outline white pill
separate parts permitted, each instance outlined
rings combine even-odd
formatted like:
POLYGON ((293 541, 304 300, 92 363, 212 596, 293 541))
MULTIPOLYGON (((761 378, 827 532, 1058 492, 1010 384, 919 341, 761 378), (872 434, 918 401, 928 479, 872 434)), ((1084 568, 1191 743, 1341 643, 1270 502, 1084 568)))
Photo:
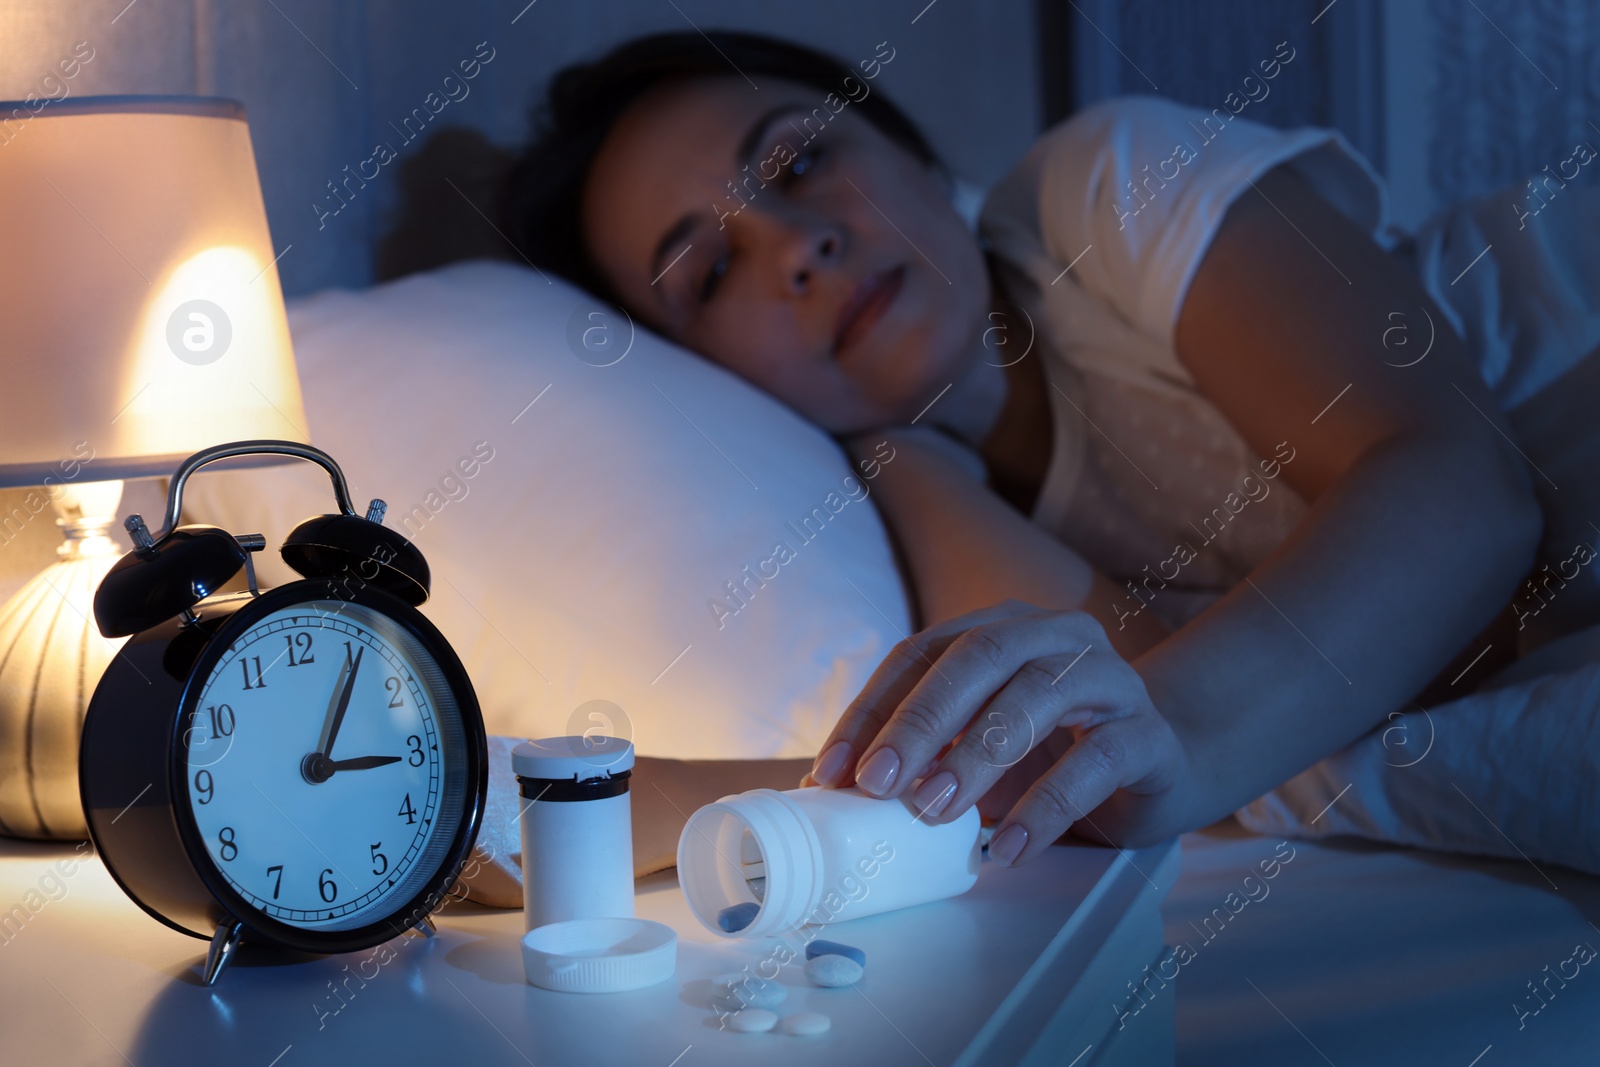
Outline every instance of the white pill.
POLYGON ((729 1027, 736 1031, 746 1033, 760 1033, 772 1030, 778 1021, 778 1016, 770 1010, 749 1008, 732 1015, 727 1020, 729 1027))
POLYGON ((827 1032, 831 1026, 831 1018, 824 1014, 813 1012, 802 1012, 789 1015, 782 1020, 782 1029, 785 1033, 798 1036, 816 1036, 827 1032))
POLYGON ((805 973, 814 984, 824 987, 838 987, 852 985, 862 977, 864 970, 862 966, 849 957, 829 954, 815 957, 805 963, 805 973))

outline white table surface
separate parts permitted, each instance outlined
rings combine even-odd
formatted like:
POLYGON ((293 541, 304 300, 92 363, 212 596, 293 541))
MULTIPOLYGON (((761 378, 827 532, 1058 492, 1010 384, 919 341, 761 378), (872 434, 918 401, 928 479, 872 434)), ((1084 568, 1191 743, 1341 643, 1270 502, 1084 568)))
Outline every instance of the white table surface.
MULTIPOLYGON (((526 984, 520 957, 521 913, 452 904, 438 916, 438 938, 405 937, 365 952, 322 958, 242 950, 215 988, 198 984, 206 944, 156 924, 122 894, 96 858, 80 862, 60 891, 46 877, 53 863, 74 857, 71 847, 0 840, 0 917, 29 898, 37 907, 20 929, 0 930, 0 1063, 169 1065, 195 1063, 272 1065, 392 1063, 693 1065, 726 1063, 933 1064, 993 1061, 1016 1044, 1016 1029, 1036 1025, 1042 1004, 1065 1000, 1081 967, 1086 915, 1160 898, 1176 877, 1176 841, 1130 854, 1084 845, 1056 847, 1023 868, 1007 869, 986 862, 976 887, 958 898, 832 925, 820 935, 860 946, 869 955, 866 976, 855 989, 812 988, 796 963, 784 967, 778 979, 790 990, 779 1014, 813 1009, 831 1015, 834 1029, 819 1039, 722 1031, 707 1004, 710 976, 762 960, 770 943, 716 939, 692 920, 671 870, 638 882, 637 913, 675 927, 680 939, 675 978, 644 990, 599 996, 553 993, 526 984)), ((1147 961, 1127 961, 1130 977, 1147 961)))

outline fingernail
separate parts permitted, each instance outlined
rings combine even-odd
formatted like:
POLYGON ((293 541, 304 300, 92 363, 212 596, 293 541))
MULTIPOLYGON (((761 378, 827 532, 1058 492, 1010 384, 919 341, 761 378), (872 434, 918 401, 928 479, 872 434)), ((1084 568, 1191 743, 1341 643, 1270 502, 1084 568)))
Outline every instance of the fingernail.
POLYGON ((941 772, 926 780, 918 787, 913 796, 914 802, 923 817, 936 817, 943 812, 956 792, 959 784, 954 775, 947 771, 941 772))
POLYGON ((829 787, 836 785, 850 762, 851 750, 848 742, 841 740, 831 745, 817 760, 810 775, 818 785, 829 787))
POLYGON ((1028 833, 1026 828, 1019 824, 1013 823, 1003 829, 991 839, 988 849, 990 856, 1005 866, 1010 866, 1027 844, 1028 833))
POLYGON ((881 797, 890 790, 900 767, 900 758, 894 750, 889 748, 880 748, 861 766, 857 768, 856 779, 859 786, 866 791, 881 797))

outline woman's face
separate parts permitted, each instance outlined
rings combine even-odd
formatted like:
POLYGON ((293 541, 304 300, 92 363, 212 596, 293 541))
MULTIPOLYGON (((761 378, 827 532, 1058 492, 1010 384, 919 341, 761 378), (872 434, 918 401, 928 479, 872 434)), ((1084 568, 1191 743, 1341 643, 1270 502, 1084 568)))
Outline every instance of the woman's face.
POLYGON ((849 433, 911 419, 978 357, 988 301, 987 273, 976 240, 952 208, 942 179, 847 106, 813 87, 767 78, 758 92, 739 76, 664 83, 626 109, 602 146, 585 185, 581 222, 591 257, 631 311, 657 330, 735 372, 833 433, 849 433))

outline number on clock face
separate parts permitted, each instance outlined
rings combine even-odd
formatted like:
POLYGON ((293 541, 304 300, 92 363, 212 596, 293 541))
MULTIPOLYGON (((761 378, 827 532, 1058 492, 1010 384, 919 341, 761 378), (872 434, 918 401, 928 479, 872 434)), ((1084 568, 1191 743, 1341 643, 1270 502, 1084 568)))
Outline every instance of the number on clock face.
POLYGON ((358 604, 311 602, 268 614, 253 625, 225 652, 205 682, 185 739, 189 810, 217 870, 250 905, 285 923, 317 929, 349 929, 375 920, 408 897, 425 873, 417 866, 438 828, 445 773, 436 708, 440 702, 425 679, 440 677, 413 638, 389 619, 358 604))

